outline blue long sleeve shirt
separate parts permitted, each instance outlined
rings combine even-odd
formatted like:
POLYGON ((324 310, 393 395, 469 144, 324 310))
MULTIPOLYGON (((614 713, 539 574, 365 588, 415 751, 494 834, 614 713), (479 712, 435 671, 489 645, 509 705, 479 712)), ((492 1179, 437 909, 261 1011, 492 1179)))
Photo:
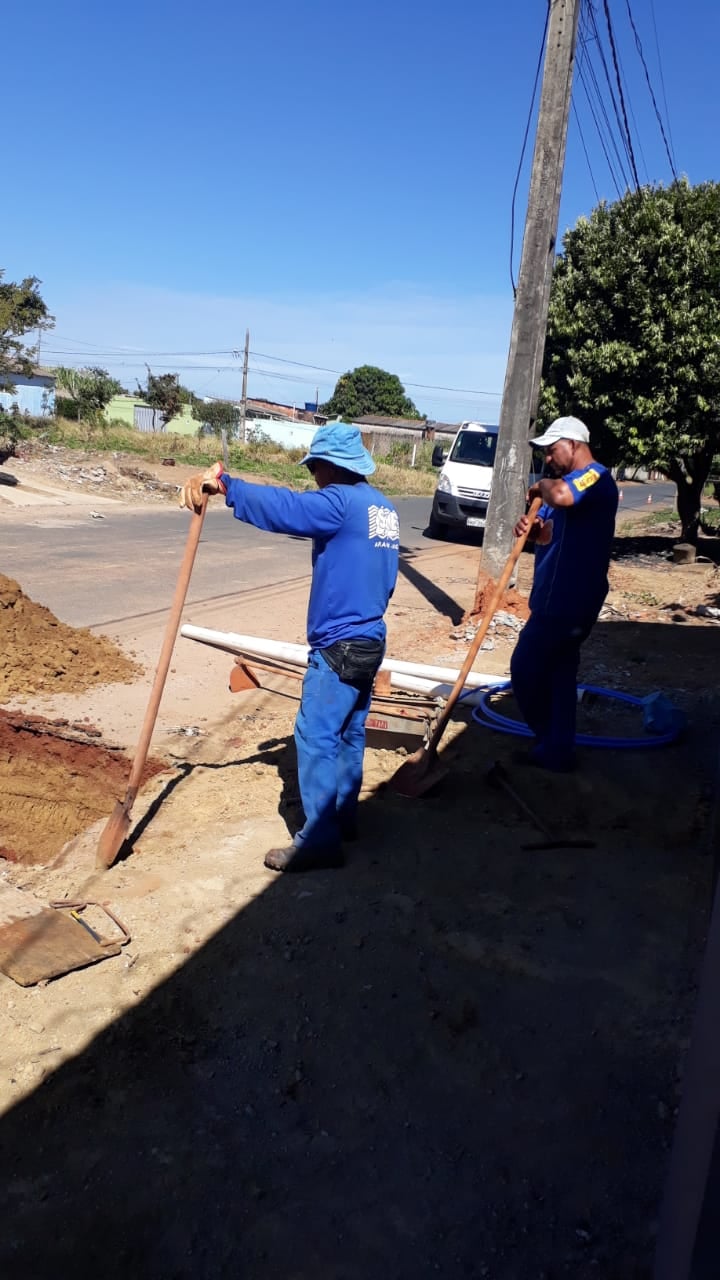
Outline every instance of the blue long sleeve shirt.
POLYGON ((297 493, 281 487, 253 485, 225 474, 221 477, 227 491, 226 502, 237 518, 263 530, 313 538, 312 579, 307 618, 307 640, 312 648, 325 648, 340 640, 354 638, 385 639, 384 614, 396 583, 399 554, 399 520, 395 508, 384 495, 363 481, 353 485, 334 484, 316 491, 297 493))

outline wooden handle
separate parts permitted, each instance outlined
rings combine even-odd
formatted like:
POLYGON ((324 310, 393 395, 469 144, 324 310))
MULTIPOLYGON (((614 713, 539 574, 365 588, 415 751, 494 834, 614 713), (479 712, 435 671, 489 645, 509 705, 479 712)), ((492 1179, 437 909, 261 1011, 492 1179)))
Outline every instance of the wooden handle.
POLYGON ((203 494, 200 512, 193 512, 184 553, 153 684, 131 770, 124 805, 127 812, 132 808, 140 783, 164 688, 194 562, 201 534, 209 495, 203 494))
POLYGON ((450 718, 453 709, 463 689, 466 680, 504 593, 520 555, 524 547, 534 520, 543 500, 538 497, 533 500, 527 514, 529 523, 526 532, 516 538, 511 552, 484 613, 478 630, 472 641, 460 672, 441 714, 438 719, 428 743, 427 751, 430 756, 435 754, 440 739, 450 718))

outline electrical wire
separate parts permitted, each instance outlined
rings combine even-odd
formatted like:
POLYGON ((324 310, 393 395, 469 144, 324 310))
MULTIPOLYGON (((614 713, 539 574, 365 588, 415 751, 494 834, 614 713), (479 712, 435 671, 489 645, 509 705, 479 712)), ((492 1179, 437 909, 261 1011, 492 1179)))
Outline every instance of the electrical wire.
POLYGON ((657 104, 643 50, 631 7, 630 0, 626 0, 628 16, 634 37, 636 46, 643 68, 654 111, 660 130, 671 171, 676 182, 678 177, 672 152, 666 134, 662 118, 657 104))
POLYGON ((653 27, 655 47, 659 73, 663 103, 665 110, 665 117, 667 124, 668 134, 670 145, 673 172, 675 172, 675 151, 670 122, 661 55, 660 50, 656 18, 655 11, 654 0, 650 0, 650 8, 653 27))
POLYGON ((512 194, 511 205, 510 248, 510 255, 509 260, 511 284, 514 298, 516 297, 517 289, 514 273, 515 205, 519 183, 532 119, 548 29, 550 10, 550 4, 548 0, 543 30, 536 67, 532 93, 512 194))
MULTIPOLYGON (((584 71, 582 60, 578 61, 578 75, 584 91, 596 131, 607 165, 611 180, 618 198, 621 198, 622 192, 615 168, 609 152, 605 137, 598 118, 584 71)), ((619 167, 622 175, 622 166, 620 162, 619 167)))
POLYGON ((587 0, 588 6, 583 12, 583 47, 588 78, 592 87, 600 114, 605 122, 606 136, 615 155, 623 186, 625 190, 629 189, 630 183, 629 152, 620 112, 596 20, 591 0, 587 0), (593 46, 597 52, 605 79, 611 106, 617 127, 617 137, 609 117, 596 71, 592 61, 590 51, 593 46), (618 146, 618 135, 625 159, 622 156, 618 146))
POLYGON ((597 186, 595 180, 582 128, 576 106, 573 99, 571 103, 574 116, 588 168, 597 204, 601 203, 597 186))
POLYGON ((603 0, 603 5, 606 21, 611 52, 615 73, 619 97, 623 118, 628 147, 629 157, 636 189, 640 189, 640 183, 632 143, 625 101, 613 27, 609 7, 608 0, 603 0))

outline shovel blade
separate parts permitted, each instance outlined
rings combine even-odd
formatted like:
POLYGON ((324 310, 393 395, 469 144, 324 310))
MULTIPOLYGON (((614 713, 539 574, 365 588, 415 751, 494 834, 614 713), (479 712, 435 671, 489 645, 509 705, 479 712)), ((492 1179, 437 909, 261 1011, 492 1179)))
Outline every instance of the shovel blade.
POLYGON ((448 770, 437 762, 437 757, 423 747, 408 758, 390 779, 388 783, 389 788, 397 794, 410 799, 419 798, 428 792, 446 776, 448 770))
POLYGON ((99 840, 96 856, 96 868, 101 869, 107 869, 113 864, 128 835, 131 818, 122 802, 118 802, 108 820, 99 840))

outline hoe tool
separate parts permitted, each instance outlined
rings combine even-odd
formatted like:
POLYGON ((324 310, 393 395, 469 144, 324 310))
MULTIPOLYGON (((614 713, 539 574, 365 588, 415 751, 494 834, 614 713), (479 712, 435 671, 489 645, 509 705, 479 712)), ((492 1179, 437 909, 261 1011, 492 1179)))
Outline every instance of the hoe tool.
POLYGON ((539 851, 557 849, 591 849, 596 847, 594 840, 561 836, 548 825, 523 798, 516 790, 502 764, 497 760, 488 771, 486 776, 489 784, 495 788, 504 790, 513 800, 518 807, 530 820, 545 838, 541 841, 522 845, 522 849, 539 851))
POLYGON ((101 835, 96 856, 96 867, 109 868, 115 860, 127 836, 131 821, 131 811, 138 792, 178 630, 207 506, 207 494, 203 494, 201 510, 192 514, 186 545, 154 680, 131 770, 128 785, 124 799, 116 804, 101 835))
POLYGON ((399 794, 408 798, 420 797, 440 781, 447 771, 437 763, 437 752, 439 743, 492 620, 500 604, 541 504, 541 498, 535 498, 528 511, 528 530, 517 538, 488 604, 477 632, 470 646, 459 675, 426 745, 415 752, 405 761, 389 781, 390 788, 399 794))

